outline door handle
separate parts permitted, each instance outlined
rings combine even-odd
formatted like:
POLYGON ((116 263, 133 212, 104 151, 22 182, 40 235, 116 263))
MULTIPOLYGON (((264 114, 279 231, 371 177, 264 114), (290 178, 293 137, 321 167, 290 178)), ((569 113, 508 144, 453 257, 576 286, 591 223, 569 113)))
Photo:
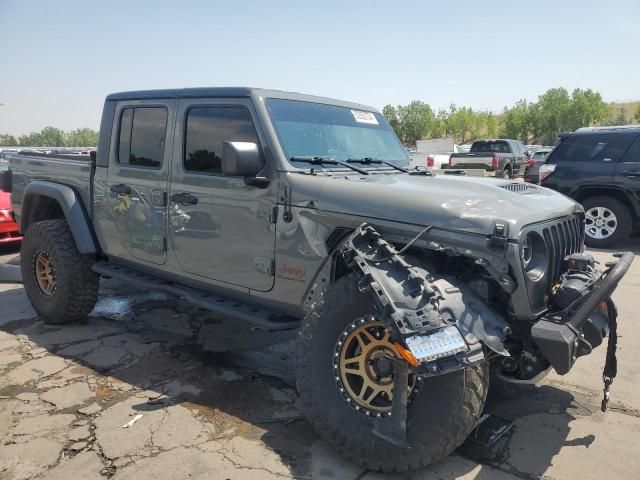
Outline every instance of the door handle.
POLYGON ((132 190, 130 187, 124 184, 118 184, 110 186, 110 190, 115 193, 126 195, 131 194, 132 190))
POLYGON ((640 172, 632 171, 621 171, 620 174, 629 177, 640 177, 640 172))
POLYGON ((171 196, 171 200, 176 203, 183 204, 187 204, 194 205, 198 203, 198 198, 186 192, 176 193, 171 196))

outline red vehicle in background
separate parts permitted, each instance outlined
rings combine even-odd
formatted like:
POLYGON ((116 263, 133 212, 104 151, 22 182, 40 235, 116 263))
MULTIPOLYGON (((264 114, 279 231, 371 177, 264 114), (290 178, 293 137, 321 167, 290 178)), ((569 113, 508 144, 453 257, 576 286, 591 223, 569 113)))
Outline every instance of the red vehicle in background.
POLYGON ((19 226, 15 222, 12 215, 12 211, 10 201, 10 193, 2 191, 0 191, 0 245, 14 242, 18 242, 22 240, 19 230, 19 226))
POLYGON ((2 190, 2 186, 4 185, 4 175, 6 175, 8 168, 8 163, 5 157, 7 152, 5 151, 0 151, 0 245, 22 241, 19 230, 19 226, 15 222, 12 214, 12 210, 10 200, 10 193, 2 190))

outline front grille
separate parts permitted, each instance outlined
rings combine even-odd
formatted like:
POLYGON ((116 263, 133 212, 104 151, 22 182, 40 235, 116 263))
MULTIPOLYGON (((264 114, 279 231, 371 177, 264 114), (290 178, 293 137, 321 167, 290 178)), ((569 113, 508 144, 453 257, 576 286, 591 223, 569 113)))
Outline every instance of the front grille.
POLYGON ((528 294, 530 306, 533 312, 540 313, 546 309, 552 287, 557 283, 561 275, 564 258, 568 255, 582 251, 584 240, 584 216, 580 214, 576 214, 562 218, 531 225, 524 228, 521 234, 521 239, 533 232, 543 238, 548 253, 546 274, 534 279, 525 274, 524 279, 528 294))
POLYGON ((584 241, 584 221, 577 215, 564 218, 553 224, 543 228, 542 233, 549 252, 549 265, 550 269, 549 274, 550 286, 554 284, 560 276, 563 261, 566 256, 575 253, 581 252, 584 241))

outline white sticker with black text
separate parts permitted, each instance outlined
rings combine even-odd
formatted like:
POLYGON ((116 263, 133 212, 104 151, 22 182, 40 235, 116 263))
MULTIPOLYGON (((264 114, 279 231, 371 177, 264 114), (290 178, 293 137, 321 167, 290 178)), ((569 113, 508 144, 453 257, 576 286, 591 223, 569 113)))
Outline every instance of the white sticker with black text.
POLYGON ((351 111, 357 123, 362 123, 378 125, 379 124, 374 114, 371 112, 355 110, 351 110, 351 111))

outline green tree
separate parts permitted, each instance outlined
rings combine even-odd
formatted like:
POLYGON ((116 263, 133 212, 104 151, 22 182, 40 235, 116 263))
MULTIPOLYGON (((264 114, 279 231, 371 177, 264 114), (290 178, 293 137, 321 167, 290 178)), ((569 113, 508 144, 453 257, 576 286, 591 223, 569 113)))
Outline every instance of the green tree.
POLYGON ((529 141, 529 136, 535 122, 535 114, 533 105, 529 104, 525 99, 521 99, 511 108, 505 108, 502 127, 500 135, 505 138, 519 139, 525 143, 529 141))
POLYGON ((97 145, 98 132, 89 128, 81 128, 83 129, 78 129, 65 133, 64 137, 65 145, 71 147, 85 147, 90 146, 92 147, 97 145))
POLYGON ((405 106, 397 106, 397 114, 399 125, 399 135, 402 142, 406 144, 415 144, 416 140, 421 139, 428 135, 432 124, 435 118, 433 111, 429 105, 420 101, 415 100, 405 106))
POLYGON ((32 132, 28 134, 23 135, 18 138, 19 144, 20 146, 27 147, 43 146, 43 142, 40 133, 36 132, 32 132))
POLYGON ((13 135, 5 134, 0 134, 0 146, 14 146, 18 145, 18 141, 13 135))
POLYGON ((592 126, 604 120, 609 114, 609 106, 605 103, 600 94, 589 89, 585 90, 575 89, 572 93, 568 116, 568 123, 565 129, 572 130, 586 126, 592 126))
POLYGON ((383 115, 387 121, 394 130, 399 137, 399 123, 398 114, 396 108, 389 104, 384 106, 382 111, 383 115))
POLYGON ((640 106, 639 106, 634 115, 634 117, 633 117, 635 122, 640 123, 640 106))
POLYGON ((40 133, 41 138, 42 146, 59 147, 65 146, 65 135, 63 131, 59 129, 52 127, 45 127, 40 133))
POLYGON ((468 107, 457 108, 455 104, 450 105, 450 112, 448 118, 448 132, 460 143, 464 144, 469 138, 469 134, 474 121, 474 113, 472 109, 468 107))
POLYGON ((496 118, 492 113, 488 112, 486 114, 486 133, 487 137, 491 138, 495 138, 497 135, 498 127, 497 123, 496 118))

